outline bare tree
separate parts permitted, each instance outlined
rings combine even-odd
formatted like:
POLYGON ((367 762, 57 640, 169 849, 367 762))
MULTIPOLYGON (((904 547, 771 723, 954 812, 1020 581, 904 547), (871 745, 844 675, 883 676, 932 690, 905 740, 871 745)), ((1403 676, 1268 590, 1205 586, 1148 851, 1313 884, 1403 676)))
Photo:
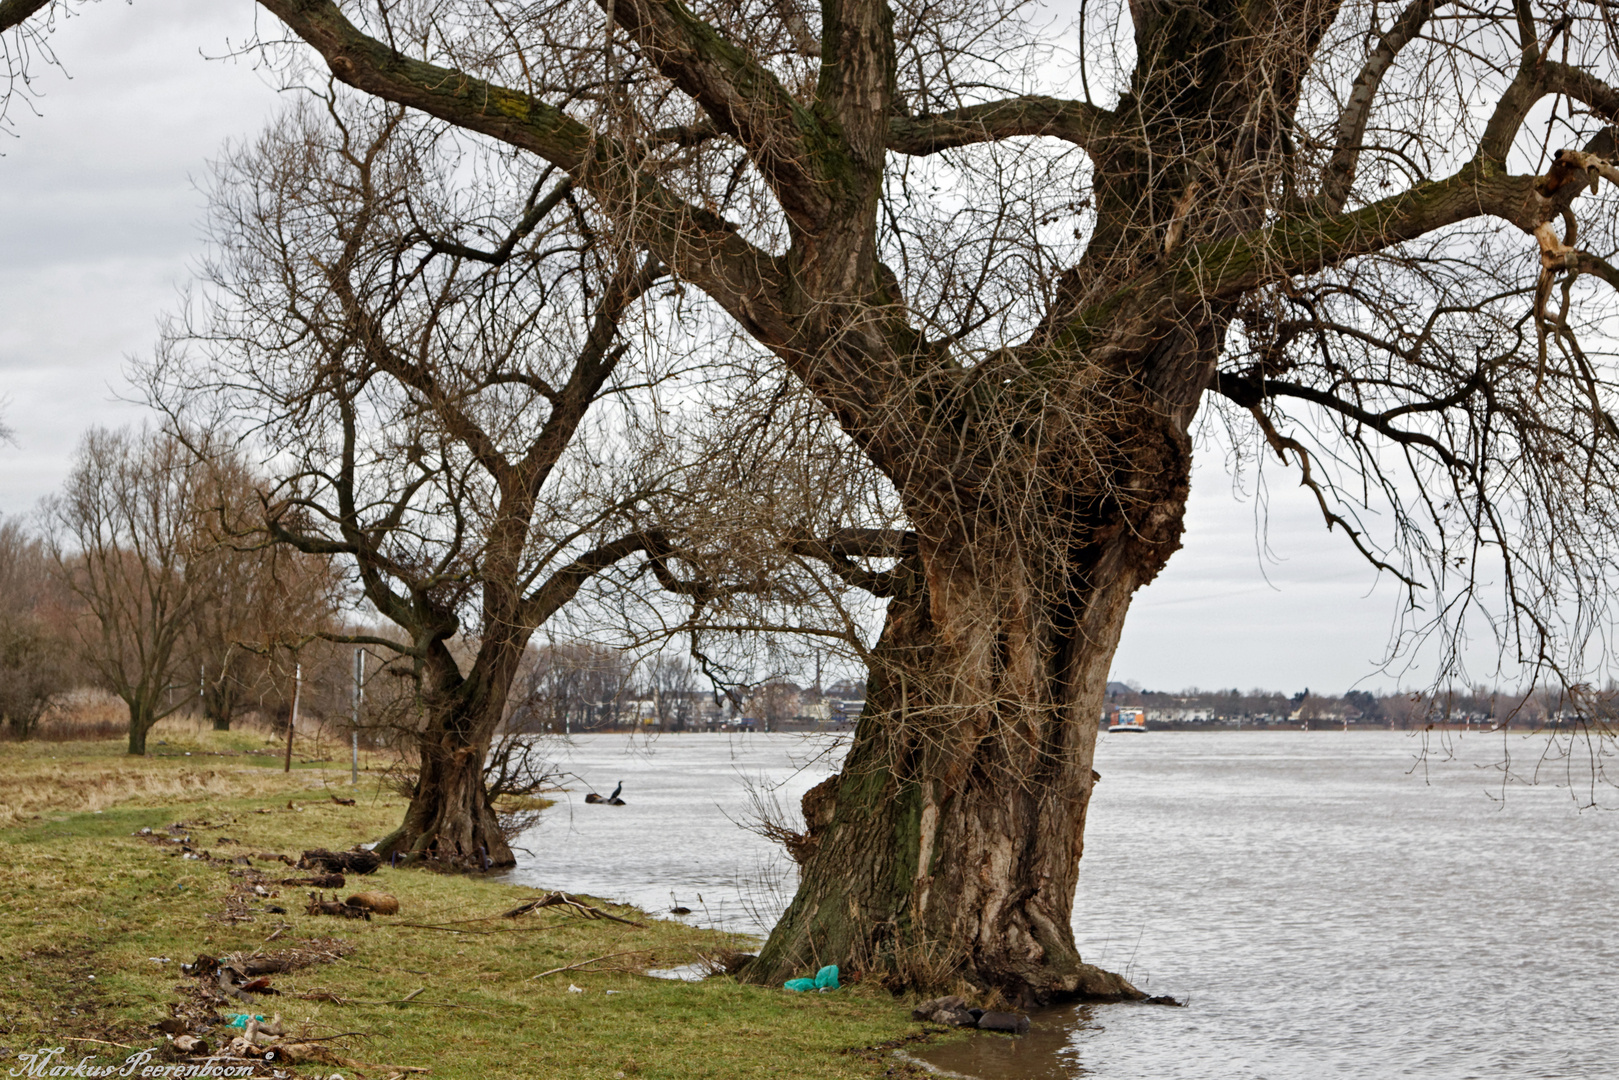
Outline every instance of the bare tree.
POLYGON ((77 673, 70 661, 72 642, 64 631, 69 609, 42 539, 30 535, 17 520, 0 520, 0 718, 13 738, 27 739, 41 715, 57 696, 72 688, 77 673))
POLYGON ((551 168, 532 175, 393 106, 349 102, 325 90, 288 111, 263 137, 220 162, 210 204, 218 254, 207 270, 208 302, 151 372, 155 397, 176 407, 219 411, 262 442, 276 482, 264 509, 272 536, 302 552, 343 560, 364 600, 405 639, 372 632, 333 636, 398 655, 416 683, 416 703, 400 720, 413 724, 421 764, 405 819, 377 848, 381 853, 480 869, 514 862, 484 781, 486 759, 530 638, 592 575, 648 546, 634 510, 659 481, 634 461, 622 479, 606 467, 635 448, 593 437, 586 415, 648 372, 626 379, 618 322, 663 272, 655 261, 590 238, 567 179, 551 168))
POLYGON ((160 719, 192 700, 184 694, 175 702, 169 694, 184 637, 195 611, 195 589, 185 574, 198 537, 196 459, 180 440, 162 434, 92 428, 82 439, 62 492, 43 503, 51 554, 66 585, 82 601, 84 612, 77 625, 79 647, 105 684, 129 707, 129 754, 144 755, 147 731, 160 719))
POLYGON ((586 642, 549 643, 533 651, 512 706, 511 722, 514 729, 562 734, 580 733, 616 723, 629 692, 632 669, 623 651, 586 642))
POLYGON ((346 83, 527 151, 569 176, 582 200, 735 321, 812 397, 877 473, 899 520, 852 520, 839 535, 786 538, 888 604, 862 719, 842 774, 820 793, 798 895, 751 970, 763 980, 830 956, 916 986, 965 979, 1025 1000, 1138 992, 1077 956, 1070 921, 1105 676, 1133 594, 1180 546, 1196 416, 1205 401, 1251 460, 1266 452, 1297 471, 1329 524, 1409 592, 1415 635, 1439 626, 1444 647, 1471 612, 1491 618, 1510 660, 1576 683, 1591 635, 1608 617, 1616 504, 1612 377, 1589 332, 1611 308, 1612 201, 1587 186, 1616 173, 1607 125, 1619 117, 1611 10, 1528 0, 1478 6, 1234 0, 1089 5, 1073 37, 1043 37, 1024 5, 826 0, 817 11, 782 3, 555 0, 477 5, 261 0, 346 83))
POLYGON ((330 629, 340 588, 329 557, 306 554, 272 540, 264 529, 260 480, 237 452, 204 445, 196 448, 203 457, 198 469, 198 538, 186 572, 196 597, 194 614, 183 641, 188 673, 194 672, 203 715, 219 730, 229 730, 231 723, 273 679, 276 650, 305 642, 314 634, 330 629))
POLYGON ((693 704, 698 688, 696 673, 689 662, 681 657, 659 652, 646 661, 644 667, 647 696, 652 699, 654 712, 659 728, 666 731, 686 731, 695 718, 693 704))

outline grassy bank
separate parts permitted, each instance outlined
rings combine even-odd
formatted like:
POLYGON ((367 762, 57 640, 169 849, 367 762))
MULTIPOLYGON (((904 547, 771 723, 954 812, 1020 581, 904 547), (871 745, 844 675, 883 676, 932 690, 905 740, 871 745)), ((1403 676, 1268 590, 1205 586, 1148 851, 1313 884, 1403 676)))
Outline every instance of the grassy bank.
POLYGON ((308 888, 275 884, 299 873, 270 856, 320 847, 340 850, 381 835, 399 819, 404 803, 370 777, 350 789, 347 762, 307 763, 284 775, 259 736, 195 732, 167 739, 148 760, 127 760, 119 742, 0 744, 0 1032, 1 1067, 19 1067, 15 1055, 60 1045, 71 1064, 86 1055, 106 1064, 166 1041, 154 1025, 178 1017, 217 1048, 222 1030, 215 1019, 238 1011, 280 1016, 291 1034, 319 1040, 340 1063, 295 1067, 298 1075, 392 1077, 428 1068, 432 1077, 596 1078, 871 1077, 895 1068, 883 1046, 916 1033, 906 1005, 880 990, 856 987, 817 996, 743 985, 725 976, 685 983, 648 977, 645 970, 693 963, 747 943, 595 900, 590 903, 639 927, 554 906, 509 919, 501 914, 540 892, 490 881, 385 867, 364 879, 351 875, 344 896, 364 888, 397 896, 401 914, 364 921, 305 914, 308 888), (279 994, 246 1004, 208 1000, 209 981, 181 974, 182 960, 254 954, 317 961, 270 978, 279 994))

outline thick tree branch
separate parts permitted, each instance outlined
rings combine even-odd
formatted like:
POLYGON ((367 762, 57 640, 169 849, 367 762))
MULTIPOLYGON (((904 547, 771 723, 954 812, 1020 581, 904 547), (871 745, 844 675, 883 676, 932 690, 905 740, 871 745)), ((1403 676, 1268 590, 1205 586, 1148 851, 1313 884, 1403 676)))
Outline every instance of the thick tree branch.
POLYGON ((1398 428, 1391 422, 1395 415, 1402 415, 1418 410, 1405 406, 1393 413, 1374 413, 1336 395, 1307 386, 1253 376, 1219 373, 1211 388, 1235 403, 1251 410, 1257 409, 1262 401, 1279 397, 1289 397, 1317 404, 1365 426, 1402 445, 1422 447, 1432 453, 1448 467, 1455 469, 1465 469, 1467 464, 1442 443, 1428 434, 1398 428))
POLYGON ((542 625, 565 604, 573 599, 590 578, 636 552, 647 551, 662 541, 656 534, 632 533, 618 538, 589 550, 552 575, 540 586, 526 597, 522 604, 522 618, 532 625, 542 625))
MULTIPOLYGON (((854 164, 868 186, 880 174, 884 162, 894 90, 895 63, 894 14, 886 0, 821 0, 823 56, 817 87, 817 114, 828 115, 839 136, 838 166, 854 164)), ((864 194, 873 195, 876 188, 867 186, 864 194)))
POLYGON ((323 632, 317 636, 322 640, 338 644, 369 645, 386 648, 393 652, 407 656, 418 656, 425 655, 425 650, 417 649, 398 641, 373 635, 329 633, 323 632))
MULTIPOLYGON (((1619 122, 1619 91, 1584 69, 1560 62, 1548 60, 1543 64, 1545 92, 1560 92, 1585 105, 1594 112, 1611 122, 1619 122)), ((1605 153, 1613 153, 1611 146, 1605 153)))
POLYGON ((1527 52, 1514 78, 1503 92, 1487 123, 1477 151, 1480 160, 1495 163, 1504 163, 1513 142, 1533 106, 1546 91, 1546 67, 1533 52, 1527 52))
POLYGON ((1550 198, 1541 194, 1539 177, 1511 175, 1489 164, 1475 161, 1450 177, 1413 186, 1401 193, 1348 213, 1301 215, 1236 236, 1208 241, 1186 248, 1168 274, 1169 290, 1179 305, 1214 296, 1228 296, 1280 277, 1314 272, 1365 254, 1382 251, 1456 223, 1486 214, 1500 218, 1532 235, 1545 222, 1557 216, 1576 193, 1574 185, 1550 198))
POLYGON ((888 149, 899 153, 918 156, 933 154, 951 148, 1021 136, 1043 136, 1061 139, 1083 148, 1091 145, 1096 137, 1107 130, 1113 118, 1111 112, 1085 102, 1030 95, 916 117, 891 116, 889 123, 888 149))
POLYGON ((690 205, 630 167, 634 155, 616 141, 595 132, 561 110, 531 96, 449 69, 409 58, 358 30, 331 0, 262 0, 261 5, 281 19, 294 33, 321 54, 338 80, 366 93, 416 109, 535 154, 567 171, 576 183, 604 205, 634 223, 636 238, 668 265, 720 302, 735 318, 767 340, 786 341, 792 334, 782 322, 784 279, 773 258, 740 237, 717 213, 690 205))
POLYGON ((819 228, 834 204, 829 186, 846 170, 837 167, 843 156, 839 142, 812 111, 797 101, 771 72, 680 3, 657 0, 597 0, 607 14, 635 39, 650 62, 703 108, 719 130, 738 139, 768 182, 784 210, 801 228, 819 228))
POLYGON ((886 571, 872 570, 855 562, 856 558, 903 558, 916 553, 916 534, 898 530, 842 529, 827 537, 806 537, 791 542, 788 546, 792 553, 821 562, 847 584, 865 591, 878 598, 889 598, 900 594, 917 581, 916 568, 904 562, 886 571))
POLYGON ((36 12, 52 3, 52 0, 0 0, 0 32, 10 29, 20 24, 36 12))
POLYGON ((1581 273, 1588 273, 1599 278, 1615 289, 1619 291, 1619 269, 1600 257, 1585 251, 1580 250, 1573 253, 1571 268, 1581 273))
POLYGON ((498 247, 490 252, 455 242, 432 237, 424 232, 419 236, 431 251, 497 266, 509 261, 517 244, 531 234, 534 228, 560 204, 573 189, 572 181, 565 181, 555 186, 550 192, 530 205, 521 218, 498 247))
POLYGON ((665 274, 667 269, 651 258, 638 265, 626 258, 619 266, 597 306, 585 342, 572 365, 569 378, 558 393, 553 410, 518 466, 530 498, 539 490, 573 438, 586 413, 623 354, 623 348, 612 349, 624 311, 665 274))

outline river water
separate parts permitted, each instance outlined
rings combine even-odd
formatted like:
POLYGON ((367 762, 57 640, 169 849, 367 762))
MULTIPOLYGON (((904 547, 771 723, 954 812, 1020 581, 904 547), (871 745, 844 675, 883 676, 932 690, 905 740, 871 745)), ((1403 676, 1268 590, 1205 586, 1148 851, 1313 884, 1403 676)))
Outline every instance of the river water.
MULTIPOLYGON (((1591 796, 1589 754, 1541 759, 1545 737, 1480 733, 1432 737, 1424 764, 1421 739, 1394 732, 1167 732, 1103 737, 1075 913, 1075 934, 1085 959, 1126 973, 1143 988, 1189 1002, 1185 1009, 1125 1004, 1053 1010, 1022 1040, 988 1035, 919 1053, 938 1068, 984 1079, 1090 1077, 1115 1080, 1268 1080, 1411 1076, 1424 1078, 1619 1077, 1619 942, 1612 922, 1619 893, 1619 814, 1577 806, 1591 796), (1517 774, 1538 774, 1539 784, 1503 783, 1499 764, 1507 753, 1517 774)), ((769 843, 737 828, 749 805, 745 782, 780 782, 786 803, 829 774, 835 756, 794 735, 682 735, 635 742, 622 735, 575 738, 558 756, 604 795, 623 778, 625 807, 586 806, 578 798, 548 811, 513 879, 668 909, 673 894, 699 923, 758 932, 790 894, 791 866, 769 843)))

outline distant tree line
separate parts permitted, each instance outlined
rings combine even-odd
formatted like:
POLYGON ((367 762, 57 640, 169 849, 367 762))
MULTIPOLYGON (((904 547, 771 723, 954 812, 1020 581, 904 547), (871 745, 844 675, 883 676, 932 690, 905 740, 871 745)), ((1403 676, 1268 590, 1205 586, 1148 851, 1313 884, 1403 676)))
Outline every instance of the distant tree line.
POLYGON ((1262 689, 1205 690, 1194 687, 1175 692, 1154 691, 1118 682, 1108 684, 1107 708, 1142 708, 1149 724, 1178 727, 1227 726, 1291 726, 1295 727, 1378 726, 1411 731, 1433 725, 1474 725, 1537 728, 1583 722, 1607 722, 1619 716, 1619 685, 1587 689, 1575 699, 1569 694, 1543 688, 1528 692, 1480 686, 1418 691, 1377 693, 1356 689, 1337 696, 1304 689, 1292 694, 1262 689))
POLYGON ((29 738, 49 708, 75 689, 94 688, 113 693, 128 709, 129 752, 143 754, 147 734, 158 720, 179 710, 199 714, 221 731, 249 711, 284 720, 296 667, 309 668, 302 700, 309 711, 340 710, 343 682, 322 677, 334 661, 318 647, 336 623, 340 584, 328 559, 307 557, 269 542, 258 520, 259 479, 240 456, 207 443, 154 432, 93 428, 82 438, 63 489, 43 502, 34 528, 15 518, 0 521, 0 721, 10 738, 29 738))

